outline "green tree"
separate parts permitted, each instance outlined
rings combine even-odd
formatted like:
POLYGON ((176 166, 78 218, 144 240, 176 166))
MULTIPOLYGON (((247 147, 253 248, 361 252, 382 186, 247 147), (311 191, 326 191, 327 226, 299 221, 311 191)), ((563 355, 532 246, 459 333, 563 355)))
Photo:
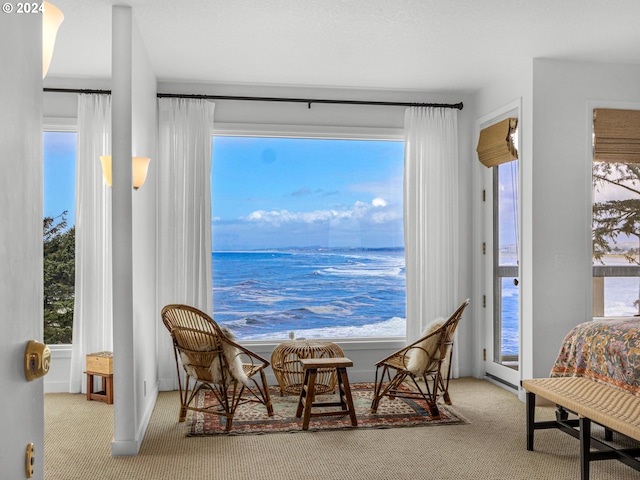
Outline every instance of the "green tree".
POLYGON ((55 217, 45 217, 43 223, 44 287, 44 343, 49 344, 71 344, 72 338, 74 299, 75 267, 75 227, 67 228, 66 210, 59 215, 55 217))
POLYGON ((616 187, 619 199, 601 201, 593 203, 593 254, 594 260, 603 263, 603 256, 610 253, 621 253, 630 264, 640 265, 638 248, 620 249, 617 244, 619 238, 628 239, 635 238, 640 241, 640 164, 628 163, 593 162, 593 183, 596 191, 600 191, 608 186, 616 187))

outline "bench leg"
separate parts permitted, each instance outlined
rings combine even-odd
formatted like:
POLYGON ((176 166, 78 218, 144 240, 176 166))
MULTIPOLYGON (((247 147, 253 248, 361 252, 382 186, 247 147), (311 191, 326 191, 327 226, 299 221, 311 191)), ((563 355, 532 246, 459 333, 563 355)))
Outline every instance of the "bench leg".
POLYGON ((587 418, 581 417, 579 419, 580 457, 581 480, 588 480, 590 474, 589 470, 590 464, 590 447, 591 441, 591 420, 587 418))
POLYGON ((613 430, 612 430, 606 426, 604 430, 605 435, 604 438, 608 441, 612 441, 613 439, 613 430))
POLYGON ((526 418, 527 450, 531 452, 534 448, 534 435, 535 413, 535 394, 527 391, 526 396, 526 418))
POLYGON ((556 412, 556 420, 559 422, 568 420, 569 415, 565 408, 558 405, 555 414, 556 412))

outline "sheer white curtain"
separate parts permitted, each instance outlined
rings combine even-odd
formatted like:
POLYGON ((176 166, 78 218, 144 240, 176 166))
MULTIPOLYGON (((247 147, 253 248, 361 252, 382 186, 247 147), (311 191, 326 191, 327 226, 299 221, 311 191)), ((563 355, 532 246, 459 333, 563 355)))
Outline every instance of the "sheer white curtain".
POLYGON ((405 111, 405 161, 404 196, 407 315, 407 341, 416 340, 428 324, 437 317, 445 317, 452 313, 462 300, 458 296, 458 221, 458 155, 457 110, 445 108, 411 107, 405 111))
POLYGON ((76 254, 75 293, 70 383, 70 392, 75 393, 86 391, 84 376, 86 354, 108 350, 112 350, 112 304, 111 189, 104 183, 99 155, 111 154, 111 99, 109 95, 81 94, 78 98, 78 125, 76 171, 76 187, 75 250, 76 254))
POLYGON ((187 99, 163 98, 158 100, 159 110, 158 195, 158 323, 158 361, 160 390, 177 390, 177 375, 173 351, 169 333, 161 322, 160 311, 164 305, 175 303, 187 304, 212 314, 212 254, 211 231, 211 198, 210 185, 212 134, 215 104, 201 99, 187 99))

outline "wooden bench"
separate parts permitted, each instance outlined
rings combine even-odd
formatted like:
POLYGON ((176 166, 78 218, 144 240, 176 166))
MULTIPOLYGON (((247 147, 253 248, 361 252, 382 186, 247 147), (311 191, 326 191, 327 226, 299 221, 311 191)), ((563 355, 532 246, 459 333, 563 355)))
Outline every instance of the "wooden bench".
POLYGON ((558 377, 556 378, 540 378, 520 381, 526 393, 526 416, 527 450, 532 451, 534 442, 534 431, 540 429, 558 428, 580 440, 580 458, 581 480, 588 480, 590 461, 616 459, 635 469, 640 471, 640 448, 617 448, 606 442, 611 441, 613 431, 640 442, 640 396, 582 377, 558 377), (557 405, 556 420, 535 422, 536 395, 557 405), (591 437, 591 422, 593 422, 605 428, 605 442, 591 437), (569 419, 569 413, 577 415, 578 419, 569 419))

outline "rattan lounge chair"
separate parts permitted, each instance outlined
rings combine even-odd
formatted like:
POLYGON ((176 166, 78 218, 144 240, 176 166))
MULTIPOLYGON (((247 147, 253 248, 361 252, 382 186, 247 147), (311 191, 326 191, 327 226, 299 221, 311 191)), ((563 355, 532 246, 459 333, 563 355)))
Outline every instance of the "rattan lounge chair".
POLYGON ((424 334, 421 338, 380 361, 376 365, 374 396, 371 407, 371 412, 376 414, 381 398, 386 396, 392 399, 398 397, 416 399, 423 399, 427 402, 432 419, 440 419, 440 414, 437 406, 437 402, 440 396, 446 404, 452 404, 448 391, 452 352, 454 340, 454 333, 465 309, 469 303, 468 298, 460 305, 450 317, 439 326, 424 334), (417 354, 422 355, 424 359, 420 364, 420 369, 416 371, 416 361, 410 365, 410 359, 417 354), (406 380, 412 390, 398 388, 406 380))
POLYGON ((172 339, 178 376, 181 401, 179 421, 184 422, 188 410, 198 411, 226 417, 225 431, 231 430, 234 413, 239 405, 248 402, 257 402, 265 405, 269 416, 274 415, 264 369, 270 365, 268 361, 235 342, 231 334, 220 326, 207 314, 195 308, 185 305, 172 304, 164 307, 161 313, 163 322, 169 331, 172 339), (201 390, 208 390, 212 392, 216 400, 212 405, 201 407, 195 405, 195 400, 201 390), (180 364, 186 373, 183 386, 180 371, 180 364))

